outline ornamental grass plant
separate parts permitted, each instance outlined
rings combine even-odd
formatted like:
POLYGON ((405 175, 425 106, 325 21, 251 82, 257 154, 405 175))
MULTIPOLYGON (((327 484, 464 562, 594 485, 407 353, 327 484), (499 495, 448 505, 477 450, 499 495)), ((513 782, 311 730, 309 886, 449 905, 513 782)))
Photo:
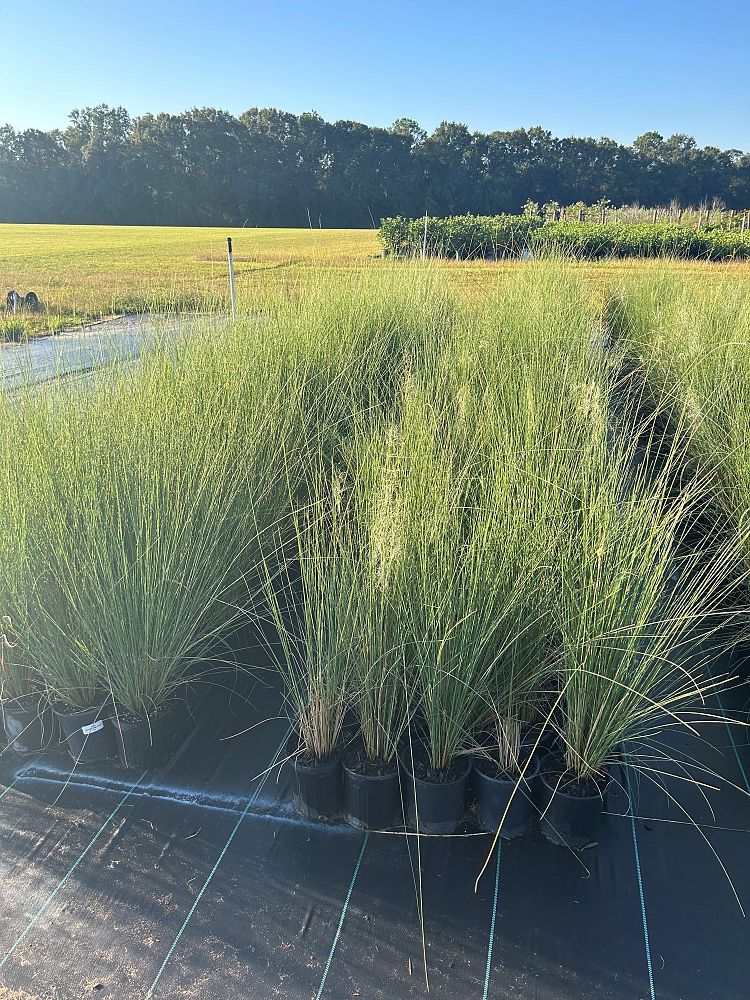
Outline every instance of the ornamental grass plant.
POLYGON ((747 401, 750 382, 750 290, 742 283, 726 278, 709 284, 663 272, 631 283, 621 292, 615 323, 624 348, 640 367, 655 406, 661 405, 668 415, 673 432, 689 442, 686 458, 701 477, 711 477, 706 490, 714 513, 742 534, 750 505, 750 408, 747 401))
POLYGON ((581 463, 586 474, 576 484, 577 510, 564 544, 562 570, 556 585, 557 624, 561 641, 559 679, 563 711, 563 755, 569 778, 581 784, 605 777, 607 767, 620 760, 654 773, 672 757, 664 734, 678 726, 694 731, 698 723, 717 720, 709 698, 726 680, 712 675, 707 666, 715 654, 721 618, 716 614, 727 589, 735 585, 739 548, 735 540, 716 540, 709 553, 686 551, 681 543, 684 526, 701 503, 699 485, 685 485, 678 498, 671 495, 672 470, 668 466, 655 479, 627 448, 610 446, 581 463))
POLYGON ((521 727, 529 721, 553 670, 554 623, 551 585, 562 550, 561 540, 571 514, 571 491, 583 443, 593 433, 606 434, 605 411, 609 361, 590 346, 598 320, 595 308, 573 275, 558 268, 536 267, 533 274, 513 276, 477 311, 470 312, 442 359, 440 367, 412 385, 402 409, 402 491, 405 564, 401 602, 431 769, 446 772, 454 755, 467 750, 478 727, 493 726, 500 739, 496 754, 509 773, 518 769, 521 727))
POLYGON ((403 640, 398 636, 397 613, 391 591, 392 560, 378 540, 388 529, 387 472, 380 449, 401 406, 400 387, 414 368, 430 367, 453 328, 457 307, 426 268, 415 267, 407 271, 391 268, 382 276, 363 275, 354 280, 325 279, 311 296, 282 302, 265 298, 260 306, 265 321, 285 340, 293 357, 302 356, 308 376, 301 391, 309 436, 302 469, 302 487, 290 516, 294 541, 283 558, 273 557, 284 566, 278 579, 269 565, 263 590, 267 613, 280 639, 271 651, 285 684, 288 711, 298 730, 303 751, 318 762, 330 757, 340 742, 345 716, 350 709, 359 721, 366 757, 392 762, 408 709, 403 676, 403 640))
POLYGON ((2 450, 10 487, 1 503, 26 512, 28 572, 13 601, 25 607, 18 628, 24 645, 54 697, 74 709, 90 708, 109 693, 122 711, 142 716, 153 711, 212 654, 254 592, 259 553, 285 513, 294 461, 289 459, 306 441, 298 398, 299 378, 283 366, 263 339, 249 331, 245 339, 215 326, 209 340, 192 339, 144 354, 135 372, 121 366, 99 371, 86 383, 26 392, 2 399, 3 421, 13 428, 13 443, 2 450))

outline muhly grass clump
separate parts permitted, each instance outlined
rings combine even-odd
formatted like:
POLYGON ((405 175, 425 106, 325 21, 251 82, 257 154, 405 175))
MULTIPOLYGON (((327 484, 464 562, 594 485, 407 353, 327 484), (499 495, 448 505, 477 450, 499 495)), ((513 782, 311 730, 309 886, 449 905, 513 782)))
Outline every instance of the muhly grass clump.
POLYGON ((264 325, 295 356, 303 356, 310 375, 302 390, 310 435, 303 493, 291 519, 295 540, 280 578, 268 572, 264 598, 280 641, 272 651, 287 688, 288 707, 307 753, 318 761, 330 755, 338 744, 347 710, 357 717, 367 758, 391 762, 407 718, 409 700, 404 683, 404 646, 393 594, 394 561, 381 543, 387 506, 385 475, 379 452, 382 429, 394 421, 401 405, 401 387, 411 371, 432 366, 455 323, 457 307, 426 268, 417 266, 407 269, 389 268, 383 275, 362 274, 345 282, 332 276, 307 289, 305 297, 280 303, 264 296, 260 304, 264 325))
MULTIPOLYGON (((624 347, 641 367, 655 404, 668 414, 673 435, 684 442, 689 460, 702 477, 712 476, 707 488, 715 512, 743 532, 750 506, 750 408, 747 403, 750 380, 750 290, 745 283, 728 276, 707 284, 696 279, 664 272, 633 281, 620 293, 615 324, 624 347)), ((750 565, 750 553, 745 564, 750 565)))
POLYGON ((493 727, 498 737, 497 756, 507 771, 518 771, 521 728, 531 720, 539 694, 550 674, 548 651, 552 629, 550 579, 559 550, 558 539, 570 509, 570 487, 582 441, 591 431, 591 397, 607 383, 604 362, 589 349, 596 316, 577 283, 540 267, 535 281, 517 275, 479 309, 468 312, 437 363, 405 379, 398 422, 378 448, 389 464, 391 530, 402 562, 394 598, 405 627, 408 684, 417 690, 416 713, 433 771, 446 773, 456 755, 467 750, 478 727, 493 727))
POLYGON ((351 709, 358 723, 365 755, 372 762, 393 763, 410 718, 414 694, 411 683, 410 652, 404 632, 400 600, 405 584, 404 574, 408 569, 403 542, 402 499, 399 493, 399 435, 397 423, 391 420, 373 434, 354 436, 348 460, 350 522, 356 534, 356 576, 354 587, 357 612, 354 633, 357 655, 352 681, 351 709))
POLYGON ((273 624, 278 641, 269 648, 284 683, 287 712, 299 735, 301 748, 314 761, 324 762, 339 748, 347 707, 356 654, 352 626, 356 611, 354 605, 354 554, 350 546, 351 534, 343 522, 346 516, 334 483, 331 497, 327 491, 328 483, 323 476, 325 486, 307 508, 293 513, 294 540, 280 573, 275 572, 274 562, 267 567, 264 591, 268 619, 273 624))
POLYGON ((31 392, 3 400, 3 421, 13 428, 14 449, 5 448, 3 458, 16 466, 13 503, 27 512, 29 571, 15 604, 27 606, 18 627, 24 645, 54 696, 73 708, 89 708, 109 692, 121 710, 143 716, 157 707, 215 651, 254 594, 262 547, 279 548, 275 535, 288 506, 291 480, 307 441, 299 395, 302 378, 279 361, 257 333, 238 334, 213 328, 209 341, 191 340, 144 354, 136 371, 112 368, 75 387, 53 386, 43 394, 31 392))
POLYGON ((667 467, 656 479, 638 464, 631 449, 611 446, 591 449, 581 462, 583 473, 575 485, 577 510, 563 547, 562 571, 556 585, 556 615, 561 644, 558 672, 563 711, 560 731, 566 768, 578 782, 604 777, 606 765, 627 760, 648 774, 657 774, 672 754, 663 741, 663 733, 679 725, 693 730, 699 721, 714 721, 707 699, 726 679, 712 677, 707 669, 709 641, 717 642, 719 601, 735 583, 739 548, 734 540, 717 543, 710 554, 686 552, 681 543, 685 524, 700 503, 699 487, 687 485, 676 499, 668 488, 672 471, 667 467))

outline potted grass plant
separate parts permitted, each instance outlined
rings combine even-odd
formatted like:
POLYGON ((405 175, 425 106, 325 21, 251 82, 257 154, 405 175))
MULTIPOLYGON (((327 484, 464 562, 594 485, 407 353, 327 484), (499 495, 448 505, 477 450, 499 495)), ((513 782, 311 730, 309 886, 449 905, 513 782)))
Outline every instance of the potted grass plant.
MULTIPOLYGON (((671 759, 662 737, 665 731, 680 726, 693 731, 700 721, 716 721, 705 702, 722 683, 708 672, 707 639, 715 639, 720 621, 717 611, 728 586, 738 586, 737 566, 741 549, 737 539, 723 540, 701 552, 683 553, 680 547, 680 527, 690 522, 701 494, 700 483, 687 484, 677 498, 666 488, 675 473, 667 467, 655 478, 647 476, 625 447, 618 451, 611 445, 581 462, 579 514, 572 525, 558 590, 558 612, 562 646, 560 701, 563 707, 562 749, 543 760, 540 783, 541 830, 550 841, 577 849, 593 843, 608 788, 620 765, 632 766, 648 780, 657 779, 671 759)), ((689 762, 679 763, 689 773, 689 762)))
POLYGON ((83 389, 53 384, 43 400, 34 394, 20 398, 13 415, 19 438, 29 444, 23 494, 33 527, 30 545, 34 585, 32 625, 24 634, 54 700, 65 744, 77 760, 89 762, 118 754, 127 767, 154 764, 172 748, 184 713, 176 693, 220 650, 224 635, 244 613, 259 585, 259 550, 272 534, 294 486, 295 460, 305 427, 296 395, 303 375, 256 336, 245 339, 217 328, 210 339, 195 337, 178 344, 160 345, 140 357, 138 374, 115 367, 95 374, 83 389))
POLYGON ((403 561, 397 605, 404 627, 409 672, 407 685, 415 690, 415 718, 405 735, 400 752, 404 814, 408 824, 427 834, 453 833, 464 817, 471 762, 469 740, 483 706, 482 680, 492 669, 497 656, 498 631, 487 619, 493 613, 491 571, 482 562, 480 542, 471 536, 471 473, 469 464, 444 435, 451 411, 433 405, 434 385, 412 382, 403 401, 399 443, 400 455, 397 489, 401 510, 403 561))
POLYGON ((357 723, 358 732, 344 749, 343 766, 345 814, 350 825, 364 829, 388 829, 396 823, 401 807, 397 761, 398 745, 408 723, 409 700, 405 679, 406 666, 403 645, 398 636, 398 624, 393 607, 381 590, 382 583, 367 578, 368 567, 361 567, 355 583, 355 613, 358 624, 350 682, 352 714, 357 723))
POLYGON ((284 685, 285 706, 294 731, 288 748, 294 771, 293 805, 298 815, 309 820, 330 819, 342 811, 342 736, 348 707, 356 650, 355 640, 350 627, 353 618, 354 564, 341 540, 347 537, 339 519, 343 516, 340 496, 330 498, 323 474, 318 478, 317 497, 305 510, 291 514, 294 530, 293 548, 266 565, 264 593, 268 617, 276 633, 268 649, 284 685))
POLYGON ((361 829, 388 829, 396 823, 401 810, 398 765, 398 747, 409 720, 411 699, 407 682, 407 657, 397 602, 403 559, 399 499, 394 492, 394 436, 391 429, 371 435, 362 434, 363 447, 357 438, 350 456, 351 495, 348 523, 351 533, 348 549, 353 566, 350 572, 352 599, 349 609, 353 613, 350 628, 355 647, 351 679, 350 710, 358 731, 345 747, 343 759, 344 805, 348 822, 361 829))
POLYGON ((543 505, 546 483, 540 490, 537 476, 529 476, 530 469, 540 467, 540 459, 514 439, 513 428, 506 422, 504 448, 495 452, 485 474, 485 484, 474 527, 475 560, 482 575, 474 589, 485 596, 486 606, 473 599, 484 619, 483 630, 494 637, 495 655, 489 669, 484 670, 480 679, 487 715, 482 725, 485 734, 474 754, 473 783, 479 822, 484 829, 509 839, 525 833, 532 821, 539 766, 539 751, 545 727, 536 725, 542 693, 550 680, 554 665, 550 653, 551 610, 549 557, 560 529, 555 514, 543 505))

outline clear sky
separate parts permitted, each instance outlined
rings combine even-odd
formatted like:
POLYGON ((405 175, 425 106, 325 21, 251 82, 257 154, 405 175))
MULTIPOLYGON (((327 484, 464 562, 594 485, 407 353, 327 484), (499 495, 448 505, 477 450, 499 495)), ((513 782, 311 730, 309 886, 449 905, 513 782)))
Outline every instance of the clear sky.
POLYGON ((692 133, 699 143, 750 150, 750 0, 489 0, 309 0, 126 0, 0 0, 0 123, 44 129, 65 126, 70 109, 100 103, 125 106, 132 115, 210 105, 238 113, 251 106, 271 106, 298 113, 313 109, 329 120, 350 119, 385 127, 399 117, 415 118, 430 131, 444 118, 486 131, 539 124, 559 135, 607 135, 624 143, 647 131, 692 133))

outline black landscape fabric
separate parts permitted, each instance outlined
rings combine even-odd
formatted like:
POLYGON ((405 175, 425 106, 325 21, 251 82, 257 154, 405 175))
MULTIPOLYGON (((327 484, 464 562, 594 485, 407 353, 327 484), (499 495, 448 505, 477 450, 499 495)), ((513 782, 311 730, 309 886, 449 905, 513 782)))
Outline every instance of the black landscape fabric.
MULTIPOLYGON (((279 715, 279 693, 259 681, 240 695, 228 685, 213 690, 196 712, 197 724, 172 760, 160 770, 133 773, 108 765, 72 773, 70 759, 59 753, 22 761, 8 752, 0 759, 0 985, 45 1000, 64 1000, 92 996, 119 998, 331 998, 398 998, 425 994, 425 963, 432 998, 578 1000, 591 997, 615 1000, 723 1000, 748 996, 750 928, 740 906, 750 907, 750 754, 744 726, 718 724, 704 737, 678 736, 673 744, 705 765, 705 782, 721 789, 697 789, 674 775, 663 790, 631 772, 609 799, 595 846, 577 854, 546 842, 537 832, 495 851, 475 893, 474 884, 492 842, 468 823, 462 837, 430 838, 356 831, 342 824, 305 824, 292 814, 290 765, 268 769, 284 757, 288 725, 279 715), (628 814, 628 779, 637 819, 628 814), (418 903, 421 881, 423 923, 418 903)), ((727 716, 744 719, 746 687, 723 697, 727 716)))

